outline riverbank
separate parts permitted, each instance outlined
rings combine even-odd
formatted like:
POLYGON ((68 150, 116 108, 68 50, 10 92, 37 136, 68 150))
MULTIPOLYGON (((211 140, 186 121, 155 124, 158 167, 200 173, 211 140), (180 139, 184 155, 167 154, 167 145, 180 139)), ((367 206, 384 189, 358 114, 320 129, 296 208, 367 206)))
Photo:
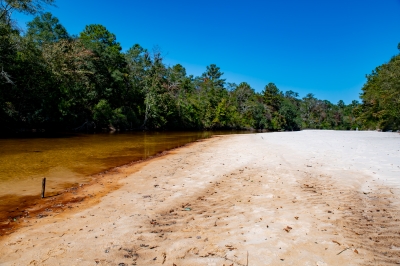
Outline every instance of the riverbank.
POLYGON ((399 223, 400 181, 396 179, 400 173, 400 135, 394 133, 323 131, 295 132, 221 136, 194 143, 148 161, 108 173, 96 185, 79 188, 89 196, 81 201, 43 211, 37 217, 19 221, 24 226, 11 235, 0 237, 0 262, 5 265, 169 265, 271 265, 282 264, 305 265, 380 265, 400 262, 400 248, 399 223), (101 187, 110 186, 110 193, 96 193, 101 187))
POLYGON ((73 189, 73 193, 78 193, 77 186, 86 185, 93 181, 93 175, 97 180, 98 175, 116 167, 134 163, 138 161, 142 161, 161 153, 216 134, 222 135, 234 133, 230 131, 187 132, 183 131, 171 132, 131 132, 108 134, 80 134, 60 136, 44 136, 40 138, 22 138, 0 139, 0 237, 3 233, 2 227, 11 225, 21 217, 26 217, 27 213, 22 211, 35 206, 45 209, 50 207, 55 200, 59 204, 66 204, 69 198, 62 195, 64 191, 73 189), (46 197, 52 197, 51 205, 46 206, 47 200, 40 200, 41 184, 43 176, 47 178, 46 197))

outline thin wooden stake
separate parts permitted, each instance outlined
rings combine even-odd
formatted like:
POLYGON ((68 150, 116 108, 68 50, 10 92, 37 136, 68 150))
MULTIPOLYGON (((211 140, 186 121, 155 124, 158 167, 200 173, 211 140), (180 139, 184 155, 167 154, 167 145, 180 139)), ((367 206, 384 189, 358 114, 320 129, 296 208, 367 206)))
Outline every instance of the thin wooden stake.
POLYGON ((42 187, 41 198, 44 198, 45 196, 45 189, 46 183, 46 179, 45 176, 42 180, 42 187))

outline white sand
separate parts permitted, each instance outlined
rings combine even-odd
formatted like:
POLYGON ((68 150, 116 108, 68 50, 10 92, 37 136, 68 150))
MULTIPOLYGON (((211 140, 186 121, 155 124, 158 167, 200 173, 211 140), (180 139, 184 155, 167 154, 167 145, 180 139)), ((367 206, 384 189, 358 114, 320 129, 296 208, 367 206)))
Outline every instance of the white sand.
POLYGON ((365 175, 368 175, 395 187, 400 187, 400 134, 396 133, 388 133, 369 131, 362 131, 358 132, 352 131, 310 131, 301 132, 273 134, 266 139, 268 142, 272 142, 287 145, 299 152, 303 153, 303 158, 311 163, 316 162, 315 167, 321 168, 325 171, 343 171, 350 172, 352 171, 361 172, 365 175))
POLYGON ((74 204, 59 213, 59 208, 51 216, 41 219, 28 219, 22 223, 27 225, 16 232, 0 239, 0 265, 259 265, 382 265, 400 262, 400 206, 400 135, 395 133, 323 131, 295 132, 254 134, 217 137, 178 149, 167 155, 136 166, 135 172, 120 181, 122 186, 102 198, 100 203, 94 205, 74 204))

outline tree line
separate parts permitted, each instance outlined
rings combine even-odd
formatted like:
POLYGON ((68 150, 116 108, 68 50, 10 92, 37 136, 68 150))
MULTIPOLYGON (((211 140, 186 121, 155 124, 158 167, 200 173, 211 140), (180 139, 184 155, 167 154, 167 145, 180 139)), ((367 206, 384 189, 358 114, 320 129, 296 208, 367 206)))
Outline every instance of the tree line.
POLYGON ((87 25, 78 36, 70 35, 58 19, 50 13, 42 13, 45 4, 52 4, 54 0, 0 0, 0 123, 4 131, 11 132, 36 129, 63 131, 79 130, 84 131, 94 131, 104 129, 121 130, 144 129, 148 130, 169 129, 263 129, 273 131, 311 129, 355 129, 399 126, 399 58, 385 67, 381 67, 368 76, 368 83, 363 87, 362 102, 354 101, 347 105, 341 100, 337 104, 315 98, 311 93, 300 99, 298 93, 291 91, 282 92, 274 83, 267 84, 262 92, 256 92, 246 81, 239 84, 226 82, 218 65, 210 64, 200 76, 188 75, 181 64, 170 66, 164 63, 162 54, 158 48, 149 50, 137 44, 124 52, 115 35, 102 25, 95 24, 87 25), (27 30, 23 33, 10 18, 13 11, 39 15, 27 24, 27 30), (397 100, 393 98, 393 93, 397 93, 397 100), (391 71, 397 73, 394 77, 391 71))
MULTIPOLYGON (((359 119, 364 128, 376 128, 384 130, 400 130, 400 54, 399 54, 392 57, 389 62, 383 64, 377 67, 371 74, 367 75, 367 81, 362 90, 361 96, 362 102, 359 113, 359 119)), ((400 52, 400 43, 398 46, 400 52)))

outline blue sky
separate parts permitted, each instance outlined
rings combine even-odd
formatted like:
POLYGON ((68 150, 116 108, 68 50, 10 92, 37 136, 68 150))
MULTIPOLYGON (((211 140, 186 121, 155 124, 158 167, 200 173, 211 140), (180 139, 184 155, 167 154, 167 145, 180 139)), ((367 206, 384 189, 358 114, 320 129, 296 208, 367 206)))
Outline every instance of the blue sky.
MULTIPOLYGON (((205 71, 206 66, 213 63, 220 67, 227 81, 238 83, 246 81, 257 91, 261 91, 268 82, 274 82, 282 91, 291 90, 298 92, 302 97, 311 92, 319 99, 325 99, 335 103, 341 99, 347 104, 354 100, 358 100, 365 78, 375 67, 387 61, 398 52, 397 45, 400 41, 400 0, 322 0, 260 0, 256 1, 220 0, 187 1, 179 0, 116 0, 112 1, 96 0, 56 0, 56 6, 46 9, 55 15, 71 34, 79 34, 87 24, 102 24, 115 35, 125 50, 137 43, 149 50, 158 45, 164 54, 166 63, 171 65, 179 63, 186 67, 188 74, 199 75, 205 71)), ((21 27, 33 18, 16 14, 15 18, 21 27)))

